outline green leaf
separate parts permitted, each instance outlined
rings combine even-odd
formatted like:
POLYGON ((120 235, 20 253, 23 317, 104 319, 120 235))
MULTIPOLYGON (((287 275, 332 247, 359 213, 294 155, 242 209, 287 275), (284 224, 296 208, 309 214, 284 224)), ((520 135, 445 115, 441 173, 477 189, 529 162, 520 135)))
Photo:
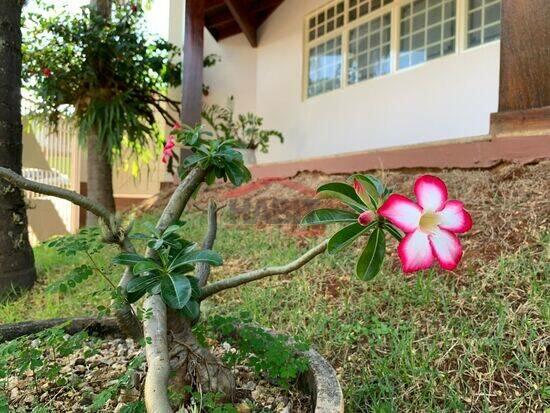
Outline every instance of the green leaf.
POLYGON ((194 300, 190 300, 179 312, 181 315, 193 321, 198 319, 200 315, 200 306, 198 302, 194 300))
POLYGON ((162 235, 163 240, 164 239, 168 237, 172 234, 176 232, 180 229, 181 229, 182 225, 178 225, 174 224, 176 225, 172 225, 167 228, 162 235))
MULTIPOLYGON (((364 175, 357 174, 350 177, 354 180, 357 180, 362 190, 356 191, 358 195, 362 200, 370 209, 375 210, 378 208, 379 200, 379 196, 378 191, 374 183, 369 177, 364 175)), ((354 185, 355 188, 355 182, 354 185)))
POLYGON ((188 302, 191 297, 192 291, 192 287, 188 278, 182 275, 177 275, 171 274, 162 278, 161 285, 161 296, 164 302, 170 307, 176 309, 182 309, 188 302))
POLYGON ((114 258, 113 261, 114 264, 127 265, 134 265, 139 262, 144 260, 146 259, 142 256, 136 253, 121 253, 114 258))
POLYGON ((330 239, 328 243, 327 249, 329 253, 333 253, 342 249, 348 246, 355 241, 358 237, 362 235, 371 229, 374 223, 372 223, 367 226, 363 226, 357 223, 355 223, 345 227, 333 235, 330 239))
POLYGON ((133 273, 134 275, 138 275, 142 274, 146 272, 151 272, 159 270, 161 270, 161 268, 158 263, 150 259, 146 259, 144 260, 139 262, 134 265, 133 269, 133 273))
POLYGON ((345 183, 335 182, 322 185, 317 189, 318 197, 323 198, 335 198, 337 199, 359 212, 363 212, 367 209, 363 202, 356 193, 353 187, 345 183))
POLYGON ((403 236, 399 230, 392 224, 388 222, 384 222, 383 226, 388 232, 391 235, 398 241, 401 241, 403 238, 403 236))
POLYGON ((220 255, 214 251, 208 250, 198 250, 196 251, 192 251, 176 259, 171 263, 170 267, 170 271, 174 271, 176 269, 186 265, 198 262, 205 262, 210 264, 214 266, 218 266, 222 265, 223 261, 220 255))
POLYGON ((355 174, 350 177, 351 178, 355 179, 359 179, 363 182, 369 182, 369 183, 375 190, 379 198, 385 194, 386 190, 384 186, 380 180, 375 177, 371 175, 357 174, 355 174))
POLYGON ((128 282, 126 289, 128 293, 135 293, 144 290, 146 291, 156 284, 160 282, 160 276, 145 276, 139 277, 134 278, 128 282))
POLYGON ((357 222, 358 214, 353 212, 348 211, 344 211, 336 209, 319 209, 310 212, 302 219, 301 224, 306 225, 313 225, 334 223, 343 222, 357 222))
POLYGON ((379 272, 381 268, 385 255, 385 234, 382 228, 376 228, 370 236, 366 247, 365 248, 358 261, 356 269, 356 273, 359 279, 366 281, 373 279, 379 272))

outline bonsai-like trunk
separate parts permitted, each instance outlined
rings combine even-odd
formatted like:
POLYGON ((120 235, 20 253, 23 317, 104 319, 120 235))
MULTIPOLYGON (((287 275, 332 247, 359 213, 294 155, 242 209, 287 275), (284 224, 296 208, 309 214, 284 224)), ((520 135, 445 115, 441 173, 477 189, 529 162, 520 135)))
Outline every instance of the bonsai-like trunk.
MULTIPOLYGON (((87 196, 91 199, 101 204, 110 212, 115 212, 115 205, 113 193, 112 172, 112 166, 107 155, 108 148, 104 148, 98 137, 97 131, 93 130, 89 135, 87 139, 87 145, 88 149, 87 158, 87 196)), ((97 215, 88 211, 86 217, 86 224, 89 226, 97 224, 97 215)))
MULTIPOLYGON (((21 174, 22 164, 21 82, 21 39, 20 22, 22 1, 18 0, 0 0, 0 73, 0 165, 21 174)), ((33 252, 30 246, 28 236, 26 208, 22 192, 19 188, 12 186, 5 181, 0 180, 0 220, 2 228, 0 235, 0 293, 9 291, 12 287, 21 288, 28 288, 34 284, 36 277, 33 252)))

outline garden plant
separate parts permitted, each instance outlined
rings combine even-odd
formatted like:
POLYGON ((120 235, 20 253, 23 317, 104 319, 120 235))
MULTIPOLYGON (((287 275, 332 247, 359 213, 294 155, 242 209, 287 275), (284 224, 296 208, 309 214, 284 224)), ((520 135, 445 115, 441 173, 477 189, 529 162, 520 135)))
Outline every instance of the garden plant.
MULTIPOLYGON (((51 246, 68 255, 82 250, 89 254, 109 243, 119 245, 121 252, 115 259, 115 263, 125 266, 123 273, 114 289, 113 310, 121 329, 128 335, 138 339, 144 339, 147 369, 144 391, 145 404, 148 412, 172 412, 173 407, 168 396, 168 387, 182 389, 189 385, 230 398, 236 390, 233 374, 207 348, 203 347, 191 328, 200 321, 201 303, 214 295, 266 277, 292 273, 326 251, 333 254, 357 240, 368 238, 357 263, 357 276, 364 280, 372 279, 379 272, 386 254, 386 238, 389 234, 400 241, 398 251, 405 273, 428 268, 437 260, 444 269, 454 269, 462 257, 462 248, 456 234, 470 230, 472 219, 459 201, 449 200, 445 184, 437 177, 427 175, 419 178, 414 187, 417 203, 394 193, 371 175, 352 175, 350 183, 336 182, 318 187, 319 196, 338 199, 347 209, 319 209, 307 214, 302 221, 304 225, 347 224, 344 228, 286 265, 260 268, 209 283, 210 267, 222 265, 222 257, 212 250, 217 232, 217 207, 212 201, 208 208, 208 231, 201 247, 183 238, 184 224, 180 219, 187 204, 203 183, 212 184, 217 179, 228 180, 237 186, 249 180, 250 173, 244 165, 241 154, 235 150, 236 141, 211 139, 201 126, 178 128, 172 132, 175 139, 191 148, 193 152, 183 163, 181 180, 154 227, 143 233, 133 233, 131 218, 111 213, 101 204, 74 192, 27 180, 9 169, 0 168, 0 177, 18 188, 66 199, 97 215, 101 224, 102 244, 94 236, 97 230, 87 229, 84 236, 71 236, 52 241, 51 246), (147 251, 139 252, 135 241, 145 242, 147 251), (141 308, 135 305, 142 300, 141 308)), ((92 271, 85 267, 75 271, 64 287, 73 287, 90 276, 92 271)), ((100 274, 110 280, 112 274, 100 274)))

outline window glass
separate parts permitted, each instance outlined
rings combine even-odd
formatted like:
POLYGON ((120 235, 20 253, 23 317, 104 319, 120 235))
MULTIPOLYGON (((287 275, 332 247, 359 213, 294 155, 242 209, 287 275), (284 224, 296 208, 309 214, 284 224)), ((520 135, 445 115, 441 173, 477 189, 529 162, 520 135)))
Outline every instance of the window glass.
POLYGON ((399 68, 404 68, 416 65, 454 52, 456 41, 456 0, 415 0, 401 7, 399 63, 399 68))
POLYGON ((342 52, 342 37, 338 36, 309 49, 308 65, 309 69, 308 78, 308 87, 307 91, 308 97, 314 96, 339 88, 341 84, 342 52))
POLYGON ((472 47, 495 40, 500 39, 501 0, 468 0, 467 31, 467 46, 472 47))
POLYGON ((348 84, 354 84, 361 81, 382 75, 390 72, 391 26, 391 13, 372 19, 349 31, 348 60, 348 84))

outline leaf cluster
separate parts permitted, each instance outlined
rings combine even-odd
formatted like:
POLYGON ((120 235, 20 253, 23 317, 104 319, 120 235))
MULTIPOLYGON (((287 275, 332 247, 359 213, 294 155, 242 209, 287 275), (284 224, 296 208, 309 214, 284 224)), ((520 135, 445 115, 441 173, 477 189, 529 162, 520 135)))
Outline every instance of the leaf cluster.
POLYGON ((267 129, 263 129, 263 118, 251 112, 235 115, 234 110, 234 101, 232 96, 226 108, 216 104, 210 105, 205 105, 202 112, 202 118, 213 131, 216 137, 222 141, 229 140, 235 140, 239 148, 256 150, 258 147, 262 153, 267 153, 269 148, 269 143, 272 138, 277 138, 282 144, 284 141, 284 136, 280 131, 267 129))
POLYGON ((190 273, 195 270, 195 263, 202 262, 215 266, 222 265, 222 258, 214 251, 198 249, 196 244, 181 238, 178 232, 185 223, 179 223, 171 226, 161 233, 155 227, 149 227, 149 233, 140 233, 129 235, 134 239, 145 240, 149 248, 155 251, 154 258, 145 257, 137 253, 120 253, 112 262, 130 267, 135 277, 128 283, 126 291, 128 302, 134 303, 148 293, 152 295, 159 294, 166 305, 175 310, 181 315, 192 320, 198 319, 200 314, 200 307, 199 300, 201 293, 197 278, 190 273))
POLYGON ((270 380, 283 387, 287 387, 309 368, 308 358, 298 353, 308 350, 308 346, 304 342, 292 341, 286 336, 269 332, 259 327, 245 323, 249 320, 245 314, 243 318, 216 316, 209 319, 209 327, 218 334, 220 339, 226 340, 235 348, 237 352, 227 352, 224 356, 228 363, 244 363, 248 365, 258 374, 263 374, 270 380))
POLYGON ((182 173, 185 174, 187 171, 196 166, 208 171, 206 178, 206 183, 210 185, 214 183, 216 179, 229 180, 234 186, 239 186, 251 179, 251 173, 244 164, 242 154, 236 150, 237 144, 235 140, 229 139, 225 140, 213 138, 212 133, 205 131, 203 125, 192 128, 186 127, 172 131, 178 141, 183 143, 192 150, 193 154, 184 160, 182 173))
POLYGON ((350 246, 362 236, 368 236, 368 240, 358 260, 356 267, 356 275, 363 280, 371 280, 379 273, 385 257, 386 249, 386 232, 400 241, 402 236, 399 230, 392 224, 377 214, 377 210, 392 192, 389 188, 385 187, 380 180, 371 175, 356 174, 349 177, 354 186, 343 182, 328 183, 318 187, 317 192, 319 197, 337 199, 349 208, 348 210, 332 209, 327 208, 311 211, 302 220, 303 225, 324 225, 334 223, 342 223, 347 224, 330 238, 327 248, 329 253, 334 253, 350 246), (366 213, 373 217, 371 222, 364 224, 359 219, 360 215, 366 213))

